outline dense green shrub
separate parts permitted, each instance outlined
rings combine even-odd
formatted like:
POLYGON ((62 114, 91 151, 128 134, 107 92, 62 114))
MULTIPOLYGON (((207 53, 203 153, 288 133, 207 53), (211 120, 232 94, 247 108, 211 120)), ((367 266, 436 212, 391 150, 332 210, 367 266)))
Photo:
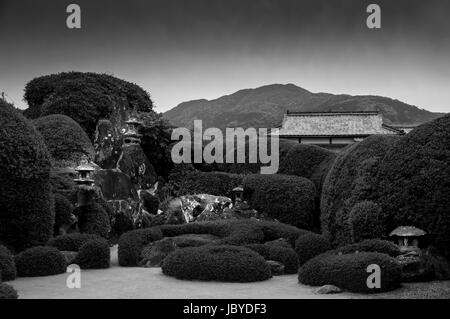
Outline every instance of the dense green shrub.
POLYGON ((5 247, 1 245, 0 246, 0 283, 3 279, 3 281, 10 281, 15 279, 17 274, 16 269, 16 267, 14 261, 14 257, 10 251, 5 247))
POLYGON ((15 256, 15 260, 18 277, 25 277, 48 276, 64 273, 66 270, 66 260, 60 251, 54 247, 46 246, 37 246, 26 250, 15 256))
POLYGON ((285 157, 280 158, 280 165, 278 173, 288 175, 294 175, 310 179, 315 185, 317 192, 320 194, 324 180, 333 162, 336 157, 336 153, 321 147, 313 145, 301 144, 297 144, 291 148, 285 157))
POLYGON ((53 198, 49 181, 50 171, 50 158, 42 138, 36 129, 15 109, 0 99, 0 165, 2 169, 0 173, 0 241, 18 251, 36 245, 44 243, 53 235, 54 213, 53 198))
MULTIPOLYGON (((334 244, 345 244, 351 242, 351 232, 349 228, 348 217, 352 208, 355 204, 365 200, 372 200, 375 195, 377 180, 377 176, 379 164, 389 148, 402 138, 395 136, 389 136, 375 135, 369 137, 358 143, 352 145, 339 153, 332 166, 325 180, 322 191, 321 202, 321 222, 322 232, 329 237, 334 244)), ((378 234, 381 237, 386 234, 378 234)))
POLYGON ((90 241, 97 241, 102 239, 102 237, 93 234, 79 233, 69 233, 71 234, 61 235, 50 239, 47 245, 54 247, 61 251, 76 251, 78 252, 83 245, 90 241))
POLYGON ((317 256, 310 260, 300 267, 298 279, 300 283, 313 286, 320 286, 328 284, 338 286, 339 288, 353 292, 364 293, 375 293, 389 291, 400 286, 401 278, 401 268, 395 259, 385 254, 369 252, 361 252, 359 253, 345 254, 341 255, 337 254, 324 254, 317 256), (374 264, 379 265, 381 273, 381 281, 380 288, 369 288, 367 284, 368 276, 371 274, 367 272, 368 266, 374 264))
POLYGON ((306 234, 298 238, 295 243, 295 250, 297 254, 300 266, 309 260, 314 257, 327 251, 332 249, 332 246, 330 242, 325 236, 319 234, 312 233, 306 234))
POLYGON ((419 126, 404 137, 391 149, 387 153, 380 165, 379 169, 378 202, 382 207, 383 212, 386 216, 386 223, 389 227, 388 232, 398 226, 409 225, 415 226, 424 230, 428 233, 430 243, 440 250, 446 257, 450 258, 450 124, 450 115, 446 116, 419 126))
POLYGON ((11 286, 7 284, 4 283, 0 283, 0 300, 11 299, 18 299, 18 294, 16 290, 11 286))
POLYGON ((310 230, 314 227, 315 188, 313 183, 307 179, 296 176, 283 175, 247 175, 244 179, 244 196, 256 210, 280 221, 297 227, 310 230))
POLYGON ((158 212, 160 202, 157 196, 152 195, 147 192, 141 192, 141 199, 143 208, 149 213, 155 216, 158 212))
POLYGON ((204 193, 219 196, 225 196, 233 198, 232 189, 242 184, 243 175, 220 172, 209 172, 191 171, 193 172, 188 172, 179 186, 179 190, 178 195, 195 194, 199 194, 204 193))
POLYGON ((351 234, 352 242, 359 242, 365 239, 370 239, 377 238, 381 237, 380 234, 386 234, 386 227, 382 218, 382 212, 381 207, 377 204, 373 202, 369 201, 364 201, 354 205, 349 214, 348 219, 349 227, 351 234))
POLYGON ((62 73, 43 76, 34 79, 27 83, 24 97, 30 107, 23 112, 27 117, 34 118, 52 114, 63 114, 70 117, 80 124, 92 139, 96 125, 99 119, 108 118, 114 110, 114 108, 122 108, 126 110, 134 110, 140 112, 148 112, 152 111, 153 105, 148 93, 135 84, 104 74, 73 72, 62 73))
POLYGON ((335 249, 335 252, 346 254, 350 253, 359 252, 376 252, 386 254, 392 257, 395 257, 401 254, 399 247, 395 244, 389 241, 376 239, 370 239, 360 242, 340 247, 335 249))
POLYGON ((81 269, 98 269, 109 268, 111 256, 110 255, 110 248, 108 242, 103 239, 98 240, 92 240, 88 241, 80 247, 79 251, 73 263, 79 265, 81 269))
POLYGON ((145 246, 151 242, 162 239, 163 237, 161 230, 156 227, 151 228, 141 229, 130 231, 125 233, 119 238, 118 245, 118 257, 120 266, 137 266, 142 250, 145 246))
POLYGON ((53 192, 53 193, 57 193, 66 197, 72 204, 76 203, 76 197, 77 189, 76 184, 73 179, 77 178, 72 169, 52 167, 50 174, 50 182, 53 192))
POLYGON ((252 244, 244 246, 256 252, 262 256, 267 260, 271 260, 276 261, 282 263, 285 267, 285 274, 293 274, 297 273, 299 265, 297 256, 295 252, 292 248, 288 248, 277 246, 265 244, 252 244))
POLYGON ((59 234, 59 230, 61 226, 65 225, 70 223, 71 221, 72 212, 74 208, 73 206, 66 197, 60 194, 56 193, 54 196, 55 211, 55 215, 54 234, 57 235, 59 234))
POLYGON ((99 204, 93 202, 86 205, 79 206, 74 209, 73 214, 78 217, 78 226, 81 233, 95 234, 104 238, 108 238, 109 233, 111 229, 109 217, 107 213, 99 204))
POLYGON ((235 282, 250 282, 266 280, 271 277, 271 273, 270 268, 262 256, 251 250, 243 247, 229 246, 207 246, 183 248, 175 251, 167 256, 162 263, 162 271, 166 275, 175 277, 179 279, 212 281, 235 282))
POLYGON ((294 226, 278 222, 261 221, 256 224, 260 227, 264 234, 264 242, 276 240, 281 238, 287 240, 291 246, 291 248, 295 246, 295 241, 299 237, 312 232, 306 230, 300 229, 294 226))

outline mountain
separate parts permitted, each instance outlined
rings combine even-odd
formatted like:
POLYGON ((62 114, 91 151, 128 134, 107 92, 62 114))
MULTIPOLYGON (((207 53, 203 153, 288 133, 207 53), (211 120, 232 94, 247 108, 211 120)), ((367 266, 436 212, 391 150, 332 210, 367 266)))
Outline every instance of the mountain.
POLYGON ((444 115, 440 113, 434 113, 387 97, 366 95, 362 96, 336 95, 325 93, 314 93, 292 84, 274 84, 252 89, 246 89, 212 100, 201 99, 182 103, 170 110, 164 113, 164 117, 177 126, 192 128, 194 119, 203 119, 203 127, 215 127, 223 129, 227 127, 276 127, 281 125, 281 121, 286 111, 380 111, 383 115, 385 124, 408 125, 419 124, 444 115))

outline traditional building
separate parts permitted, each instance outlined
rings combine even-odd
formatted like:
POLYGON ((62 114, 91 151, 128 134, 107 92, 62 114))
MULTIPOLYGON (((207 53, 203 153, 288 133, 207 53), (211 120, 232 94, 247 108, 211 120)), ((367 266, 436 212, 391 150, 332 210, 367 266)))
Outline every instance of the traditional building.
POLYGON ((296 140, 300 143, 318 145, 326 148, 338 150, 350 144, 360 141, 368 136, 377 134, 390 135, 402 135, 406 133, 403 130, 384 124, 382 116, 379 112, 373 111, 345 112, 288 112, 284 116, 279 133, 279 138, 291 139, 296 140))

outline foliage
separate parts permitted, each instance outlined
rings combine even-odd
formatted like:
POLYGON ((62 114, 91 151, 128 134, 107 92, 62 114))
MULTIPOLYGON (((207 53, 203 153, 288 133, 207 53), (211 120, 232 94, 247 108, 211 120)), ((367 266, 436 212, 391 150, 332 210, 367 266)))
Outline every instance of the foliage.
POLYGON ((50 239, 47 245, 54 247, 61 251, 74 251, 78 252, 83 245, 90 241, 98 241, 102 239, 102 237, 93 234, 77 233, 69 233, 71 234, 61 235, 50 239))
POLYGON ((17 269, 17 273, 19 277, 25 277, 48 276, 64 273, 66 270, 66 260, 60 251, 54 247, 46 246, 39 246, 30 248, 15 256, 15 261, 17 269))
POLYGON ((379 238, 382 234, 386 234, 386 227, 382 218, 383 214, 380 206, 374 202, 368 201, 364 201, 356 204, 352 208, 348 217, 349 228, 351 232, 352 242, 358 242, 367 239, 379 238))
POLYGON ((301 228, 310 230, 314 228, 314 206, 315 188, 313 183, 307 179, 298 176, 282 175, 258 175, 247 175, 244 179, 244 197, 249 200, 250 205, 260 212, 285 223, 301 228))
POLYGON ((309 260, 314 257, 327 251, 332 249, 332 245, 326 237, 322 235, 313 233, 309 233, 299 237, 295 243, 295 250, 297 254, 299 260, 299 264, 302 265, 309 260))
POLYGON ((106 211, 98 203, 93 202, 86 205, 79 206, 74 209, 73 214, 78 217, 78 226, 81 233, 95 234, 104 238, 108 238, 109 233, 111 229, 109 217, 106 211))
POLYGON ((0 244, 0 282, 2 281, 1 280, 6 281, 10 281, 15 279, 17 274, 16 267, 14 262, 14 258, 11 252, 5 247, 1 245, 0 244))
POLYGON ((369 239, 361 242, 356 243, 340 247, 335 249, 335 252, 346 254, 350 253, 359 252, 376 252, 386 254, 392 257, 396 257, 401 254, 399 247, 395 244, 389 241, 376 239, 369 239))
POLYGON ((143 248, 151 242, 162 239, 163 237, 161 230, 156 227, 151 228, 140 229, 127 232, 121 235, 118 242, 118 253, 119 265, 124 267, 129 266, 137 266, 143 248))
POLYGON ((13 248, 17 251, 46 242, 53 235, 54 212, 53 198, 49 181, 50 171, 50 158, 42 138, 36 129, 16 110, 10 105, 0 99, 0 165, 2 169, 0 175, 0 241, 13 248))
POLYGON ((54 195, 55 211, 55 215, 54 234, 59 234, 59 228, 64 225, 69 224, 71 221, 72 212, 74 209, 73 205, 72 205, 66 197, 60 194, 56 193, 54 195))
POLYGON ((100 269, 109 268, 111 256, 110 255, 110 249, 109 245, 107 241, 103 239, 99 239, 95 240, 90 240, 85 243, 81 246, 75 259, 73 263, 79 265, 81 269, 100 269))
POLYGON ((297 273, 299 264, 297 256, 295 252, 292 248, 287 248, 273 245, 263 244, 252 244, 244 246, 256 252, 265 258, 265 260, 271 260, 276 261, 282 263, 285 267, 285 274, 293 274, 297 273))
POLYGON ((190 247, 177 250, 167 256, 162 263, 162 271, 166 275, 175 277, 179 279, 194 280, 234 282, 250 282, 266 280, 271 277, 271 273, 270 268, 263 257, 249 249, 243 247, 231 246, 208 246, 190 247))
POLYGON ((4 283, 0 283, 0 300, 11 299, 18 299, 18 297, 19 297, 17 292, 13 287, 9 285, 4 283))

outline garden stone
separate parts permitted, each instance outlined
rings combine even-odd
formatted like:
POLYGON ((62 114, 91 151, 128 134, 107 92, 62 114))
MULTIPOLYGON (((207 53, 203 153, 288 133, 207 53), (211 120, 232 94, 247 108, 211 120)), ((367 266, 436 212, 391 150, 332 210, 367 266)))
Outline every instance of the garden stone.
POLYGON ((271 260, 267 260, 266 262, 270 267, 272 276, 274 276, 283 275, 284 273, 285 266, 281 263, 276 261, 271 260))
POLYGON ((64 257, 66 261, 67 265, 71 265, 73 263, 77 256, 78 252, 74 251, 61 251, 61 252, 64 257))
POLYGON ((130 177, 132 184, 136 186, 138 190, 139 189, 147 189, 151 187, 155 184, 157 177, 153 166, 148 159, 145 154, 140 145, 127 145, 122 148, 122 154, 117 164, 117 169, 130 177))
POLYGON ((135 190, 131 181, 130 177, 123 173, 119 171, 110 169, 103 169, 96 171, 93 175, 93 179, 95 180, 95 184, 101 189, 104 199, 108 201, 111 200, 122 200, 137 199, 137 194, 135 190))
POLYGON ((319 287, 316 291, 316 293, 321 294, 330 294, 341 293, 342 291, 339 287, 332 285, 326 285, 319 287))
POLYGON ((433 274, 431 270, 427 268, 420 254, 416 252, 410 252, 397 257, 397 260, 401 266, 402 270, 402 282, 417 282, 427 280, 432 278, 433 274))
POLYGON ((118 127, 114 127, 110 120, 103 119, 105 120, 99 120, 97 124, 94 139, 95 158, 95 162, 99 164, 102 168, 107 169, 112 169, 116 168, 117 162, 119 159, 122 152, 121 145, 122 147, 122 133, 118 127))
POLYGON ((164 259, 172 252, 179 249, 175 242, 172 238, 164 238, 164 239, 153 242, 143 248, 138 264, 143 267, 147 268, 160 267, 164 259))

